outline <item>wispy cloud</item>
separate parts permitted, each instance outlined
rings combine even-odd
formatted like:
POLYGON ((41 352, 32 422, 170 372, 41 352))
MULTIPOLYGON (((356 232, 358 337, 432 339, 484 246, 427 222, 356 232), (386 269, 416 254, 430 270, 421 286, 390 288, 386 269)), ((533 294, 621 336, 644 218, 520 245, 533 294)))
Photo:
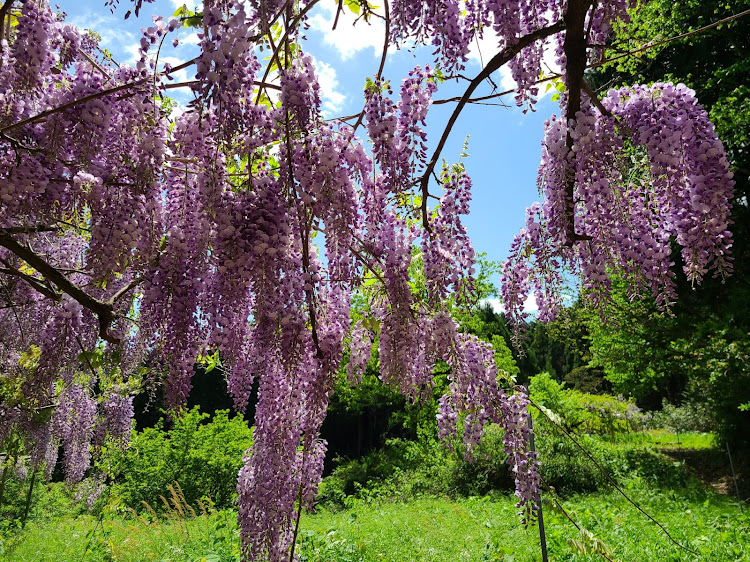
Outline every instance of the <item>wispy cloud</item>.
POLYGON ((110 50, 113 54, 116 60, 122 59, 124 54, 128 51, 122 46, 138 42, 139 36, 134 32, 123 29, 121 17, 116 14, 100 14, 86 13, 88 14, 71 17, 67 22, 81 29, 86 29, 96 31, 101 37, 101 46, 110 50))
POLYGON ((183 38, 180 38, 180 44, 187 45, 198 45, 201 41, 198 36, 197 31, 189 34, 183 38))
POLYGON ((196 6, 200 3, 199 0, 170 0, 171 4, 173 5, 175 9, 182 7, 185 4, 189 10, 195 10, 196 6))
MULTIPOLYGON (((530 314, 535 315, 539 309, 535 298, 533 294, 530 294, 524 302, 524 311, 530 314)), ((492 298, 488 299, 484 299, 481 303, 487 303, 491 305, 495 313, 500 314, 505 312, 504 306, 499 298, 492 298)))

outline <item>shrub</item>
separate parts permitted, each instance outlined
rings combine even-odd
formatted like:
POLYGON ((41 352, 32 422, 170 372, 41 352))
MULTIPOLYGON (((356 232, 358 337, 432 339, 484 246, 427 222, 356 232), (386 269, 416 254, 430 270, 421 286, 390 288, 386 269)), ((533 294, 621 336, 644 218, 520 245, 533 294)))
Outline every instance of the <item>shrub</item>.
POLYGON ((218 508, 231 507, 236 499, 236 480, 244 453, 252 445, 252 431, 240 415, 229 419, 228 410, 217 411, 210 422, 204 423, 209 416, 202 413, 196 407, 175 416, 173 430, 164 431, 163 422, 134 434, 130 447, 124 452, 112 451, 105 460, 110 470, 118 474, 113 491, 127 506, 141 510, 145 502, 155 507, 161 504, 160 496, 167 495, 169 485, 177 481, 189 504, 204 496, 210 497, 218 508))
POLYGON ((679 406, 672 405, 664 398, 661 410, 653 413, 653 417, 650 421, 650 427, 657 429, 668 429, 677 432, 686 432, 690 431, 709 432, 714 429, 710 410, 706 404, 695 402, 687 402, 679 406))
POLYGON ((502 427, 495 424, 490 424, 485 427, 485 432, 480 443, 473 452, 471 461, 464 459, 462 454, 454 455, 450 464, 450 488, 462 494, 469 495, 484 495, 493 490, 514 490, 514 481, 507 464, 507 456, 504 450, 502 427))
MULTIPOLYGON (((639 446, 629 442, 612 442, 590 435, 576 435, 575 439, 584 449, 588 451, 598 464, 615 482, 621 485, 629 478, 636 477, 641 478, 657 486, 684 486, 688 479, 687 468, 681 463, 675 463, 649 446, 639 446)), ((548 485, 553 487, 562 495, 584 492, 591 492, 610 487, 608 480, 590 458, 584 454, 572 440, 545 424, 540 424, 536 427, 540 466, 540 475, 548 485)))
POLYGON ((385 446, 359 459, 348 461, 338 459, 339 464, 328 477, 324 478, 319 489, 318 502, 326 505, 331 508, 343 507, 347 497, 368 498, 397 495, 403 499, 424 493, 444 493, 448 491, 447 472, 449 468, 449 451, 439 442, 429 439, 419 442, 401 439, 388 439, 385 446))
POLYGON ((563 388, 564 383, 555 382, 547 372, 531 378, 529 389, 531 399, 538 405, 546 409, 546 413, 569 431, 612 436, 617 433, 624 433, 639 429, 643 426, 645 419, 639 408, 633 402, 620 397, 614 397, 609 395, 589 394, 563 388))

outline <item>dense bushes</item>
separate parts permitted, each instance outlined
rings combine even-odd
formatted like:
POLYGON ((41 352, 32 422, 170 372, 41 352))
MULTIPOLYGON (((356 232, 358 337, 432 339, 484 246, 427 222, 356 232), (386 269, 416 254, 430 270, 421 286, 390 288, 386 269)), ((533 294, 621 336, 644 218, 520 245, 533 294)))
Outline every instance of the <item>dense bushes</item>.
MULTIPOLYGON (((466 461, 459 445, 452 450, 433 440, 418 442, 397 439, 389 440, 384 447, 359 459, 341 463, 321 484, 318 502, 330 508, 346 507, 351 498, 370 500, 383 497, 406 500, 425 495, 478 496, 494 491, 513 492, 514 484, 506 462, 500 426, 490 425, 482 442, 474 452, 472 461, 466 461)), ((546 484, 564 496, 575 493, 596 491, 610 486, 600 467, 618 483, 623 484, 630 478, 641 478, 656 486, 681 486, 687 482, 688 473, 683 464, 672 462, 635 434, 612 440, 593 435, 576 435, 575 440, 593 456, 597 464, 583 454, 576 444, 551 425, 540 422, 536 427, 541 476, 546 484)))
POLYGON ((568 430, 584 433, 614 436, 616 434, 642 429, 647 418, 632 401, 608 395, 590 394, 563 388, 564 383, 558 383, 546 372, 531 378, 529 389, 531 400, 543 409, 548 416, 568 430))
POLYGON ((159 496, 168 495, 168 485, 178 482, 188 503, 205 496, 209 496, 218 508, 233 506, 236 496, 236 480, 244 452, 252 443, 252 431, 240 415, 230 419, 227 410, 217 411, 210 422, 204 423, 209 417, 197 408, 181 412, 174 420, 174 428, 165 432, 163 420, 153 427, 134 434, 130 447, 124 452, 112 451, 105 459, 110 471, 118 474, 112 492, 128 506, 137 509, 143 509, 143 501, 158 509, 162 502, 159 496))
MULTIPOLYGON (((531 378, 529 389, 531 398, 544 414, 535 411, 536 446, 539 453, 540 473, 545 483, 561 494, 596 491, 609 485, 599 466, 616 481, 621 483, 631 476, 645 478, 655 485, 685 483, 687 476, 685 468, 672 462, 656 451, 639 431, 650 421, 631 401, 608 395, 589 394, 564 388, 564 383, 557 382, 546 372, 531 378), (596 463, 582 453, 579 447, 560 428, 572 433, 576 441, 594 457, 596 463)), ((472 462, 465 460, 463 445, 457 440, 451 449, 437 441, 429 423, 423 421, 418 428, 419 442, 390 438, 383 447, 360 458, 339 464, 323 482, 319 499, 322 504, 344 506, 349 496, 364 499, 385 496, 405 499, 423 494, 483 495, 493 490, 511 491, 515 488, 506 463, 501 427, 489 424, 481 443, 473 452, 472 462)))

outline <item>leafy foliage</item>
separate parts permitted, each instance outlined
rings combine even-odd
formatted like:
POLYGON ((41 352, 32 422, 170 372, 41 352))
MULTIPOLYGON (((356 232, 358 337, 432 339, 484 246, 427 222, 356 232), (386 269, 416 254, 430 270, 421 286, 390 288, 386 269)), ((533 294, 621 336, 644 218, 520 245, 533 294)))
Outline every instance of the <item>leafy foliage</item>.
POLYGON ((529 387, 531 400, 544 409, 547 414, 569 431, 612 436, 641 429, 647 419, 634 402, 623 398, 600 394, 601 395, 588 394, 575 390, 563 388, 564 383, 555 382, 548 373, 541 373, 531 379, 529 387))
POLYGON ((671 316, 661 314, 651 301, 641 304, 628 301, 621 290, 612 292, 617 305, 604 325, 592 317, 589 321, 595 362, 603 367, 617 390, 635 396, 644 407, 659 408, 664 397, 671 403, 705 404, 721 439, 742 447, 749 446, 747 429, 750 419, 739 407, 749 399, 748 388, 750 381, 744 359, 750 338, 750 293, 746 281, 750 273, 750 217, 748 203, 750 192, 750 149, 746 124, 750 118, 746 77, 750 64, 750 20, 745 16, 697 34, 689 34, 704 26, 750 9, 750 2, 743 0, 716 2, 654 0, 640 3, 618 45, 617 49, 639 48, 654 38, 665 38, 688 34, 683 38, 643 52, 637 56, 623 58, 591 74, 590 79, 596 85, 655 81, 664 77, 683 82, 696 91, 726 148, 736 183, 732 211, 734 242, 733 248, 735 273, 732 277, 710 280, 698 288, 681 276, 679 257, 673 254, 678 283, 678 297, 671 316))
POLYGON ((112 451, 110 456, 103 461, 110 470, 117 474, 112 494, 120 497, 125 505, 139 511, 144 509, 143 501, 157 509, 164 507, 160 497, 168 495, 169 486, 176 482, 180 487, 188 503, 193 504, 197 499, 209 498, 220 508, 233 506, 236 500, 236 476, 246 451, 252 444, 252 431, 240 415, 230 418, 227 410, 217 411, 211 420, 196 407, 191 410, 185 410, 175 417, 172 429, 166 432, 163 420, 154 427, 135 433, 130 447, 125 451, 112 451))

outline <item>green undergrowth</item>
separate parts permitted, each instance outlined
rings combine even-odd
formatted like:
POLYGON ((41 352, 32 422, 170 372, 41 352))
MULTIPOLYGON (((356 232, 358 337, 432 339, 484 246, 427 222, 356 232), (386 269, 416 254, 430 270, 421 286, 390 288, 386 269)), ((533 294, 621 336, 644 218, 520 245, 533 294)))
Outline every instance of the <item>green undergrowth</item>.
POLYGON ((114 561, 143 562, 156 560, 164 562, 181 561, 219 562, 240 560, 239 532, 235 510, 217 510, 212 503, 198 500, 191 504, 187 502, 180 488, 171 486, 159 513, 148 504, 141 515, 132 510, 126 514, 116 514, 106 509, 97 517, 87 514, 62 516, 55 519, 36 519, 29 524, 22 534, 10 535, 0 545, 0 559, 21 562, 74 562, 110 562, 114 561))
MULTIPOLYGON (((356 460, 341 460, 321 485, 318 501, 331 510, 347 507, 352 499, 385 498, 405 500, 422 495, 445 495, 451 497, 483 495, 493 491, 513 491, 514 484, 506 463, 501 429, 490 425, 481 444, 474 452, 469 463, 459 442, 451 450, 435 440, 427 439, 419 442, 396 439, 388 440, 384 447, 356 460)), ((688 467, 667 457, 662 451, 679 447, 676 435, 655 431, 621 434, 612 438, 582 434, 572 436, 578 444, 551 426, 537 425, 537 440, 541 475, 545 482, 563 496, 585 492, 595 492, 610 485, 602 470, 616 482, 624 482, 632 477, 642 478, 654 486, 675 488, 687 485, 690 478, 688 467), (583 453, 582 449, 586 450, 596 462, 583 453)), ((680 446, 710 453, 714 449, 710 434, 687 433, 680 435, 680 446)))
MULTIPOLYGON (((536 561, 540 559, 539 532, 537 526, 525 528, 518 523, 513 496, 493 496, 455 499, 426 497, 403 503, 380 499, 372 501, 361 500, 353 502, 348 509, 337 512, 322 510, 303 519, 299 550, 304 561, 364 562, 385 560, 398 561, 536 561)), ((641 480, 629 481, 626 492, 663 525, 677 541, 699 553, 697 557, 673 544, 660 529, 615 491, 576 495, 561 501, 563 508, 583 530, 579 532, 557 506, 545 500, 546 535, 550 560, 567 561, 604 560, 595 550, 604 550, 611 559, 620 561, 649 560, 671 561, 690 560, 730 561, 750 559, 750 519, 728 500, 698 487, 691 487, 678 491, 656 491, 641 480)))
MULTIPOLYGON (((321 508, 315 513, 302 515, 297 550, 302 562, 448 561, 507 561, 528 562, 540 560, 539 531, 536 525, 525 529, 517 520, 514 496, 507 494, 493 494, 476 498, 416 497, 405 503, 384 498, 351 500, 348 508, 337 511, 321 508)), ((673 544, 662 531, 614 490, 588 494, 576 494, 559 501, 570 517, 584 530, 579 532, 557 506, 548 500, 543 505, 550 560, 571 562, 603 560, 595 550, 603 550, 613 560, 625 562, 636 560, 683 561, 692 560, 729 561, 750 559, 750 516, 741 514, 733 502, 696 484, 677 490, 657 490, 637 477, 626 484, 625 491, 668 530, 677 541, 700 554, 696 557, 673 544)), ((96 518, 91 516, 68 517, 31 523, 15 548, 5 551, 3 561, 195 561, 218 562, 239 560, 239 542, 235 510, 197 510, 196 514, 96 518)))
MULTIPOLYGON (((342 461, 322 483, 315 513, 303 515, 296 551, 304 562, 323 561, 535 561, 540 559, 538 527, 523 528, 517 516, 512 481, 505 463, 501 430, 491 425, 482 444, 473 452, 474 462, 467 462, 459 442, 451 450, 429 437, 420 442, 392 439, 381 449, 355 461, 342 461)), ((544 513, 550 560, 569 561, 600 560, 602 552, 614 561, 750 560, 750 520, 729 497, 719 495, 696 479, 684 462, 662 453, 677 448, 710 456, 723 455, 707 434, 684 433, 678 436, 661 431, 633 432, 610 436, 575 435, 577 441, 633 500, 660 522, 677 541, 700 554, 696 557, 672 544, 662 530, 621 496, 596 465, 572 441, 550 425, 538 424, 536 429, 542 476, 551 489, 544 492, 544 513), (582 529, 577 530, 564 512, 582 529)), ((5 521, 0 529, 0 559, 11 561, 234 561, 239 560, 239 534, 235 509, 219 509, 210 502, 187 498, 178 484, 165 490, 159 506, 142 505, 141 511, 127 507, 113 487, 107 503, 91 516, 59 485, 38 488, 27 528, 5 521)))

